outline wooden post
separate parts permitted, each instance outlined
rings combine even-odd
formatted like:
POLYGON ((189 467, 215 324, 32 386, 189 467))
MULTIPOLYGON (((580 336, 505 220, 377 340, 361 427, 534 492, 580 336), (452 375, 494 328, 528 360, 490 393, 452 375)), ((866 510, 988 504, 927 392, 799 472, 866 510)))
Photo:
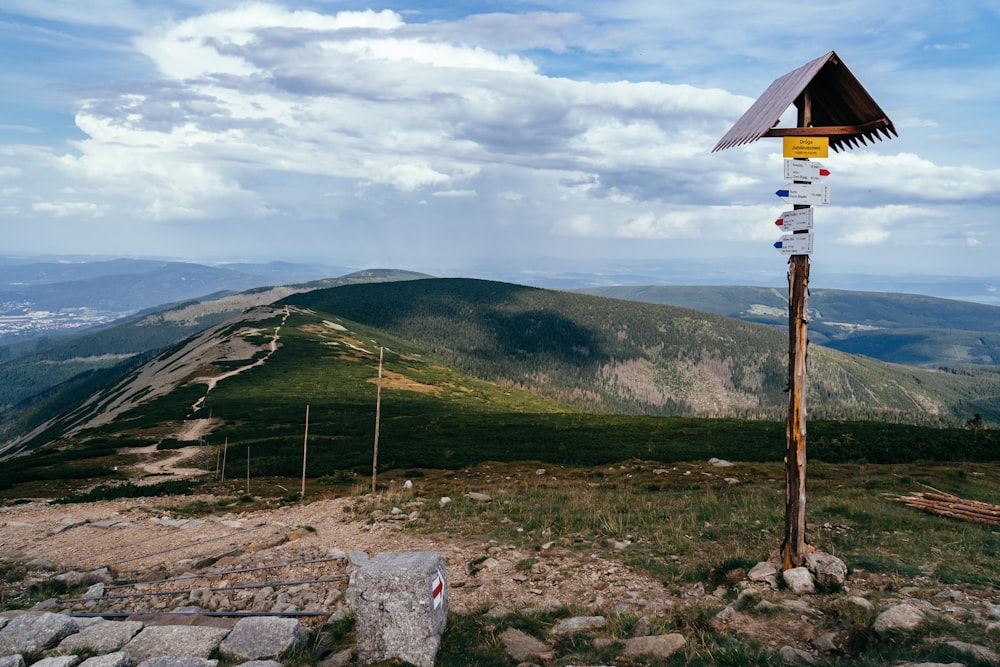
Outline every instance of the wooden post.
POLYGON ((224 481, 225 479, 226 457, 228 444, 228 438, 226 438, 224 442, 223 454, 222 459, 222 465, 221 480, 219 481, 224 481))
POLYGON ((305 426, 305 431, 303 449, 303 459, 302 472, 301 491, 300 495, 303 499, 305 494, 306 468, 308 435, 309 419, 309 406, 308 403, 306 407, 305 426))
POLYGON ((250 492, 250 447, 248 444, 247 451, 247 458, 246 481, 246 492, 249 496, 250 492))
MULTIPOLYGON (((789 261, 789 355, 788 378, 788 412, 786 424, 786 453, 785 457, 786 479, 786 525, 782 550, 785 569, 802 566, 807 549, 805 540, 806 522, 806 383, 808 332, 807 309, 810 262, 809 255, 792 255, 789 261)), ((811 123, 811 105, 808 91, 805 91, 798 107, 798 127, 808 127, 811 123)), ((794 209, 808 208, 808 205, 795 205, 794 209)))
POLYGON ((377 389, 376 414, 373 455, 371 491, 374 495, 376 488, 377 465, 380 419, 380 402, 382 383, 382 376, 384 347, 380 347, 380 352, 378 376, 377 389))

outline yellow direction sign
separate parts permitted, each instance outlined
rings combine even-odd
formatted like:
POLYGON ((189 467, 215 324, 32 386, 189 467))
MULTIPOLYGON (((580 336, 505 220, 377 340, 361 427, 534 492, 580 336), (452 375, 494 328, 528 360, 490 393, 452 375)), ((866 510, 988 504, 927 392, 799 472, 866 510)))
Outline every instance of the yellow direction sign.
POLYGON ((795 136, 785 136, 783 139, 783 157, 788 158, 825 158, 829 157, 829 137, 795 136))

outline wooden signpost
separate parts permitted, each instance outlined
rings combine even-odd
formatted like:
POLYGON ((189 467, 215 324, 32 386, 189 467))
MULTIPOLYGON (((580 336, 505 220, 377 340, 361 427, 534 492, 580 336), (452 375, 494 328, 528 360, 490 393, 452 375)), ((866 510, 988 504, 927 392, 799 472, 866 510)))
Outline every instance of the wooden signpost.
POLYGON ((891 138, 897 134, 892 123, 835 53, 831 51, 774 81, 718 143, 712 152, 751 142, 763 137, 783 137, 784 177, 794 182, 775 193, 794 205, 793 211, 786 212, 775 222, 786 233, 774 246, 781 254, 788 255, 789 313, 788 411, 786 423, 785 477, 786 481, 785 531, 781 551, 785 569, 801 566, 810 548, 806 541, 806 389, 808 334, 807 306, 813 222, 812 205, 829 205, 829 189, 817 182, 830 172, 812 158, 827 158, 830 147, 836 151, 857 147, 875 139, 891 138), (797 123, 795 128, 777 128, 783 112, 793 104, 797 107, 797 123))

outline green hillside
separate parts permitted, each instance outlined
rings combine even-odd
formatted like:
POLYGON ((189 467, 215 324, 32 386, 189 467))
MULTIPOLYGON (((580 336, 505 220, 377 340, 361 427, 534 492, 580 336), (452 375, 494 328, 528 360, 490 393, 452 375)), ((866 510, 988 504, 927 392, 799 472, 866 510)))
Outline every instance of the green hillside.
MULTIPOLYGON (((585 412, 535 391, 478 379, 439 362, 444 355, 460 359, 450 328, 467 341, 480 340, 477 354, 464 354, 486 369, 498 367, 499 343, 516 346, 518 366, 541 374, 575 356, 583 335, 594 356, 606 356, 605 333, 587 330, 574 318, 607 323, 615 332, 628 322, 628 336, 613 336, 616 354, 630 347, 623 344, 646 324, 623 316, 633 304, 668 331, 681 330, 691 339, 727 338, 689 311, 554 293, 495 283, 429 280, 377 290, 355 292, 357 308, 373 308, 404 328, 418 327, 402 305, 418 298, 435 302, 420 337, 436 339, 431 346, 321 310, 297 305, 260 306, 173 346, 18 441, 6 453, 32 453, 6 459, 0 473, 0 487, 21 495, 70 493, 82 485, 133 478, 139 457, 126 448, 156 444, 161 453, 182 445, 205 445, 194 464, 211 471, 222 465, 221 445, 226 444, 226 478, 274 478, 277 486, 301 474, 305 410, 309 406, 309 478, 337 482, 341 470, 364 475, 371 467, 379 350, 384 350, 379 468, 458 468, 486 461, 539 461, 570 465, 600 465, 630 459, 675 462, 711 455, 738 461, 780 461, 784 451, 784 423, 780 420, 705 419, 585 412), (488 320, 508 327, 487 342, 470 333, 488 320), (543 343, 550 329, 565 331, 560 344, 571 344, 567 355, 543 343), (562 310, 534 311, 549 297, 564 305, 562 310), (462 317, 444 317, 449 309, 462 317)), ((866 422, 817 420, 810 423, 811 455, 821 460, 887 462, 940 459, 989 460, 997 456, 993 433, 866 422)), ((841 364, 832 366, 852 381, 871 363, 829 351, 841 364)), ((736 322, 737 330, 771 337, 769 329, 736 322)), ((336 288, 311 296, 339 299, 352 288, 336 288)))
MULTIPOLYGON (((610 413, 782 419, 786 411, 787 335, 774 328, 686 309, 476 280, 437 279, 396 285, 357 285, 296 295, 284 302, 342 316, 416 342, 443 364, 482 379, 547 395, 585 410, 610 413)), ((997 375, 987 372, 961 374, 896 366, 812 346, 808 397, 811 414, 818 417, 937 423, 963 418, 978 410, 992 421, 999 417, 997 375)))
POLYGON ((147 360, 149 355, 250 308, 271 303, 292 293, 353 283, 421 279, 429 276, 413 272, 392 270, 368 270, 292 286, 257 288, 243 292, 181 303, 143 313, 117 324, 75 334, 41 337, 0 346, 0 421, 0 445, 5 439, 30 430, 67 407, 71 400, 95 391, 116 376, 147 360))
MULTIPOLYGON (((966 364, 998 365, 1000 340, 1000 307, 919 295, 821 289, 811 289, 809 299, 810 337, 812 342, 894 363, 923 366, 966 364)), ((611 286, 578 290, 584 293, 645 302, 680 306, 774 326, 787 330, 787 289, 739 286, 611 286)))

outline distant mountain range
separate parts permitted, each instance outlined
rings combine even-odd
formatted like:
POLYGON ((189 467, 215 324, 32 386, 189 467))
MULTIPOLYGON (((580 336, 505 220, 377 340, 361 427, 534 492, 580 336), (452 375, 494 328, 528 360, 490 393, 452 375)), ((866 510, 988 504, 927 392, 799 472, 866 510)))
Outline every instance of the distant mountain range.
MULTIPOLYGON (((861 354, 889 362, 921 366, 1000 365, 1000 307, 919 295, 820 289, 811 289, 809 297, 809 334, 811 342, 854 354, 861 354)), ((788 291, 773 288, 738 286, 610 286, 580 289, 585 293, 623 299, 680 306, 768 325, 788 331, 788 291)))
POLYGON ((98 326, 142 311, 196 298, 238 292, 265 285, 284 285, 318 279, 345 272, 342 268, 278 262, 260 264, 240 263, 213 266, 184 262, 137 259, 121 259, 90 261, 56 261, 22 262, 0 258, 0 343, 98 326))

